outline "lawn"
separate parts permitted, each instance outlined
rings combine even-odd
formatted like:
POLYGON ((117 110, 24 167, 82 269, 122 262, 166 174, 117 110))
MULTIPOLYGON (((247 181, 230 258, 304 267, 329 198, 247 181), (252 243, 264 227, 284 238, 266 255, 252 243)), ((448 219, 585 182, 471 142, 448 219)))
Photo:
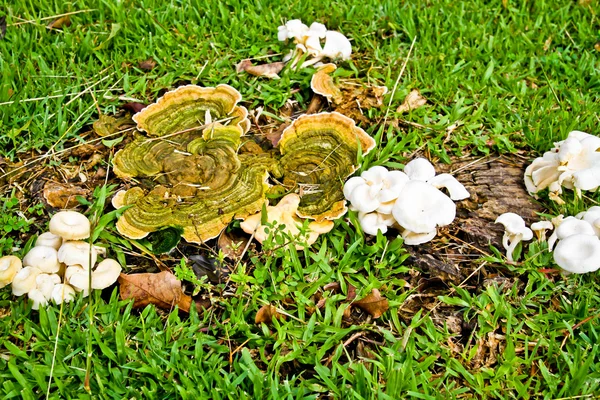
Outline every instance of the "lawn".
MULTIPOLYGON (((185 267, 187 255, 220 256, 215 240, 201 245, 182 244, 171 254, 152 258, 138 247, 122 248, 112 220, 105 227, 105 237, 115 238, 108 250, 127 260, 127 272, 157 272, 160 263, 189 279, 185 287, 212 304, 207 310, 167 311, 150 306, 134 309, 132 301, 119 299, 119 285, 67 304, 32 310, 25 297, 14 297, 8 287, 0 290, 0 397, 5 398, 151 398, 213 399, 316 398, 396 399, 401 398, 590 398, 600 392, 599 280, 597 273, 564 275, 556 271, 551 255, 536 243, 523 246, 521 262, 507 263, 500 250, 489 246, 455 265, 465 270, 457 281, 418 265, 397 234, 367 236, 358 228, 356 212, 351 212, 311 246, 299 251, 276 240, 248 248, 240 261, 222 260, 232 272, 221 284, 198 278, 185 267), (359 300, 376 289, 389 301, 389 309, 377 319, 351 306, 347 298, 354 287, 359 300), (270 304, 286 316, 268 323, 254 323, 259 308, 270 304)), ((91 126, 101 116, 122 113, 125 102, 150 103, 169 90, 187 83, 203 86, 230 85, 242 93, 242 104, 252 111, 261 107, 279 125, 286 104, 305 111, 311 101, 310 79, 315 69, 284 69, 277 81, 236 72, 235 65, 247 57, 259 62, 278 61, 290 46, 277 41, 277 27, 288 20, 319 21, 352 39, 352 59, 338 64, 337 77, 389 88, 382 107, 369 110, 358 124, 377 141, 377 148, 364 158, 360 171, 379 164, 397 170, 417 155, 425 156, 441 169, 468 158, 512 156, 531 161, 575 129, 600 135, 600 25, 597 1, 450 1, 307 1, 289 3, 270 1, 75 1, 13 2, 2 0, 0 14, 6 16, 6 33, 0 40, 0 255, 24 255, 36 234, 45 230, 52 211, 34 184, 41 179, 75 179, 68 172, 85 162, 68 148, 99 143, 91 126), (395 111, 414 88, 428 100, 426 105, 403 114, 395 111)), ((536 203, 544 216, 573 215, 599 203, 600 194, 589 192, 580 200, 568 192, 564 206, 552 202, 543 193, 536 203)), ((117 188, 109 185, 86 193, 79 210, 98 217, 111 211, 110 198, 117 188)), ((107 155, 89 170, 108 169, 107 183, 121 184, 110 172, 110 160, 123 143, 105 141, 107 155)), ((440 236, 437 251, 454 239, 440 236)))

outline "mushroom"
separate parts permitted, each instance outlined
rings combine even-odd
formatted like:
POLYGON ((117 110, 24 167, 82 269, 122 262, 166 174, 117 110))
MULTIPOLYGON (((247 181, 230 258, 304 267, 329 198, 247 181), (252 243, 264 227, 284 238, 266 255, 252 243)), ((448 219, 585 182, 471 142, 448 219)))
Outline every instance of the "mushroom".
POLYGON ((441 191, 423 181, 417 180, 410 180, 404 187, 393 207, 392 213, 397 222, 405 229, 415 233, 429 233, 435 230, 439 226, 445 226, 451 224, 455 217, 456 213, 456 207, 453 201, 441 191))
POLYGON ((522 217, 514 213, 509 212, 501 215, 494 221, 503 225, 505 230, 503 238, 503 245, 507 252, 507 259, 512 262, 514 261, 513 256, 514 251, 520 241, 527 241, 533 239, 533 233, 531 229, 527 228, 522 217))
POLYGON ((408 176, 410 180, 424 181, 424 182, 434 178, 435 174, 435 169, 433 165, 427 159, 423 158, 416 158, 411 161, 405 165, 404 169, 404 173, 408 176))
POLYGON ((409 245, 417 245, 429 242, 435 237, 437 233, 437 229, 432 230, 434 231, 423 233, 417 233, 404 229, 401 235, 404 240, 404 244, 409 245))
POLYGON ((14 278, 12 282, 12 291, 15 296, 21 296, 27 293, 36 288, 36 279, 38 275, 42 273, 42 271, 35 267, 27 266, 18 271, 14 278))
POLYGON ((28 292, 28 298, 33 301, 32 308, 34 310, 38 310, 40 306, 45 306, 48 304, 48 300, 40 289, 35 288, 28 292))
MULTIPOLYGON (((77 293, 83 291, 83 296, 86 297, 89 295, 90 289, 90 270, 77 265, 67 267, 65 274, 65 282, 72 286, 77 293)), ((92 273, 92 281, 93 279, 93 271, 92 273)))
POLYGON ((64 302, 66 303, 74 300, 76 293, 72 286, 65 284, 56 284, 53 290, 51 297, 55 304, 60 304, 64 302))
POLYGON ((539 221, 531 224, 531 229, 534 233, 536 235, 537 239, 539 242, 547 240, 546 239, 546 231, 548 230, 552 230, 554 227, 551 221, 539 221))
POLYGON ((593 235, 594 237, 596 234, 594 229, 591 224, 584 220, 580 220, 572 216, 570 216, 560 220, 557 220, 558 222, 553 233, 550 237, 548 242, 548 246, 549 250, 552 250, 557 240, 561 240, 565 239, 570 236, 577 234, 593 235))
POLYGON ((564 270, 571 273, 578 273, 578 274, 596 271, 600 268, 600 239, 595 236, 584 234, 575 234, 560 241, 553 252, 555 263, 564 270))
MULTIPOLYGON (((50 299, 55 285, 61 283, 61 279, 59 275, 55 274, 51 274, 41 273, 35 278, 37 290, 39 290, 48 301, 50 299)), ((31 291, 28 295, 31 297, 31 291)))
POLYGON ((379 166, 375 166, 362 173, 360 177, 354 177, 349 179, 344 186, 343 191, 345 198, 349 200, 353 208, 363 213, 370 213, 377 210, 379 213, 390 214, 393 206, 393 201, 397 199, 405 185, 409 180, 408 176, 401 171, 388 171, 385 167, 379 166))
POLYGON ((300 19, 295 19, 286 22, 286 24, 278 27, 278 41, 285 41, 294 38, 302 38, 309 30, 308 26, 303 23, 300 19))
POLYGON ((346 60, 350 59, 352 51, 352 47, 350 42, 348 38, 339 32, 335 31, 327 31, 325 35, 325 44, 323 50, 319 55, 333 60, 337 59, 346 60))
POLYGON ((32 248, 25 256, 23 259, 23 265, 26 266, 36 267, 45 273, 55 273, 59 271, 60 267, 57 250, 52 247, 44 246, 37 246, 32 248))
POLYGON ((54 248, 55 250, 59 249, 62 243, 62 238, 50 232, 46 232, 39 235, 35 243, 35 247, 41 246, 45 246, 54 248))
POLYGON ((450 198, 455 201, 467 199, 470 195, 466 189, 455 177, 447 173, 443 173, 427 180, 426 182, 439 189, 443 188, 447 189, 450 198))
POLYGON ((54 215, 50 220, 49 227, 50 232, 60 237, 64 240, 79 240, 87 238, 90 236, 90 221, 82 214, 75 211, 61 211, 54 215))
POLYGON ((86 269, 94 266, 97 259, 97 253, 95 247, 86 242, 80 241, 68 241, 63 243, 63 244, 58 251, 58 260, 63 263, 70 266, 73 265, 79 265, 86 269))
POLYGON ((392 216, 388 214, 384 214, 377 212, 367 213, 363 213, 359 212, 358 217, 359 222, 362 229, 365 233, 372 235, 377 235, 378 231, 381 231, 382 235, 386 233, 389 227, 393 226, 396 222, 392 216))
POLYGON ((104 289, 110 286, 115 283, 120 275, 122 268, 120 264, 116 260, 112 259, 105 259, 99 263, 95 270, 92 273, 92 289, 104 289))
POLYGON ((15 276, 22 268, 22 263, 20 259, 16 256, 9 255, 0 258, 0 289, 12 283, 15 276))
POLYGON ((593 206, 585 212, 582 212, 576 215, 576 218, 581 219, 591 224, 595 231, 596 235, 600 237, 600 206, 593 206))

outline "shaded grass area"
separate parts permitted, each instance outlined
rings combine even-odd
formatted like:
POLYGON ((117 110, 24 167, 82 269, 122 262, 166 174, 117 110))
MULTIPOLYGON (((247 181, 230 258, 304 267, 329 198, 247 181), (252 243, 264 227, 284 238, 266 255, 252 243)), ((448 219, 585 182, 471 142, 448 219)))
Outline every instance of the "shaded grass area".
MULTIPOLYGON (((550 266, 551 257, 532 246, 521 266, 507 266, 494 256, 480 261, 478 273, 461 285, 442 282, 436 291, 425 293, 419 288, 430 277, 411 267, 400 240, 368 239, 345 221, 338 221, 332 233, 304 252, 273 246, 239 264, 228 285, 216 285, 211 310, 200 315, 162 314, 151 307, 135 312, 113 292, 64 306, 59 331, 59 307, 33 312, 22 298, 16 301, 6 289, 0 291, 0 392, 6 398, 38 398, 45 395, 54 359, 51 398, 83 393, 88 330, 93 334, 91 392, 101 398, 318 398, 486 398, 565 397, 598 393, 600 383, 598 337, 598 276, 547 276, 537 270, 550 266), (381 319, 345 318, 347 282, 357 288, 359 299, 376 287, 390 300, 390 309, 381 319), (291 316, 268 327, 254 325, 255 312, 264 304, 273 304, 291 316), (324 284, 341 281, 343 293, 322 292, 324 284), (316 294, 328 297, 323 308, 316 308, 316 294), (89 325, 86 307, 93 307, 94 323, 89 325)), ((418 148, 447 162, 451 155, 515 151, 542 151, 574 129, 598 133, 600 107, 599 54, 594 48, 600 29, 593 6, 570 1, 498 2, 407 2, 351 1, 340 4, 313 0, 288 4, 273 2, 53 2, 43 5, 3 3, 8 23, 6 38, 0 40, 0 155, 11 160, 68 147, 83 140, 77 135, 98 117, 98 112, 113 113, 130 98, 150 103, 166 89, 186 82, 209 86, 225 82, 240 90, 249 109, 262 105, 275 111, 291 98, 306 106, 310 98, 309 83, 312 71, 285 71, 277 82, 235 74, 234 64, 245 58, 285 52, 287 47, 276 41, 276 27, 287 19, 317 20, 352 37, 355 54, 338 72, 392 88, 414 37, 418 41, 392 102, 389 126, 377 125, 386 110, 370 114, 374 124, 363 127, 378 138, 378 151, 368 155, 363 168, 378 164, 396 167, 418 148), (405 116, 393 112, 412 88, 419 88, 430 104, 405 116), (72 25, 50 32, 40 18, 88 9, 71 17, 72 25), (151 57, 158 64, 150 72, 139 69, 138 63, 151 57), (460 127, 448 135, 447 127, 458 122, 460 127)), ((23 242, 37 227, 21 227, 16 219, 1 220, 23 234, 23 242)), ((4 204, 6 215, 16 215, 18 204, 4 204)), ((578 212, 593 204, 589 201, 576 204, 578 212)))

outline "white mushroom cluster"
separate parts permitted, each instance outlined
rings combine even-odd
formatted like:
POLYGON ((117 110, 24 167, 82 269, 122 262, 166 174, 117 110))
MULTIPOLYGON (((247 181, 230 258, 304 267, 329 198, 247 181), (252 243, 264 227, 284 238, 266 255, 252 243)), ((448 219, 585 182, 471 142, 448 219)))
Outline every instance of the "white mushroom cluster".
POLYGON ((278 37, 279 41, 293 40, 297 47, 285 57, 284 61, 292 60, 294 65, 298 59, 305 54, 312 57, 303 63, 302 67, 315 64, 325 59, 336 60, 348 60, 352 52, 352 47, 348 38, 339 32, 328 30, 325 25, 317 22, 312 23, 309 27, 303 23, 298 19, 288 21, 285 25, 278 26, 278 37))
POLYGON ((400 230, 406 245, 416 245, 428 242, 436 236, 437 228, 451 224, 456 214, 456 206, 454 202, 468 198, 469 194, 465 187, 450 174, 436 175, 434 167, 429 161, 423 158, 417 158, 406 164, 404 171, 390 171, 380 166, 373 167, 358 176, 350 178, 345 184, 343 192, 345 197, 351 204, 350 208, 359 212, 358 218, 364 232, 373 235, 380 231, 385 234, 390 226, 400 230), (448 192, 449 196, 439 189, 443 188, 448 192))
POLYGON ((600 206, 594 206, 589 209, 574 216, 566 216, 560 215, 549 221, 540 221, 532 224, 531 229, 527 228, 522 218, 515 213, 505 213, 498 217, 496 222, 505 225, 505 234, 502 243, 507 251, 507 260, 513 261, 513 253, 518 242, 532 239, 534 232, 539 242, 546 240, 546 231, 554 230, 548 240, 548 248, 553 254, 555 263, 566 272, 578 274, 592 272, 600 269, 600 206))
POLYGON ((579 197, 582 191, 596 190, 600 185, 600 137, 579 131, 572 131, 565 140, 554 143, 555 147, 534 160, 527 168, 524 176, 526 188, 530 194, 534 195, 540 191, 548 188, 550 199, 561 204, 565 203, 560 197, 563 187, 574 190, 579 197))
POLYGON ((95 267, 98 256, 104 249, 92 245, 82 240, 90 237, 90 222, 84 215, 74 211, 61 211, 53 216, 50 221, 49 232, 42 233, 37 239, 34 246, 24 257, 22 261, 17 256, 7 256, 0 258, 0 288, 12 284, 13 295, 20 296, 26 294, 33 302, 32 308, 37 310, 41 306, 46 306, 51 299, 57 304, 73 301, 77 292, 83 292, 84 297, 89 294, 90 289, 103 289, 113 284, 117 279, 121 271, 121 266, 117 261, 110 259, 105 259, 95 267))

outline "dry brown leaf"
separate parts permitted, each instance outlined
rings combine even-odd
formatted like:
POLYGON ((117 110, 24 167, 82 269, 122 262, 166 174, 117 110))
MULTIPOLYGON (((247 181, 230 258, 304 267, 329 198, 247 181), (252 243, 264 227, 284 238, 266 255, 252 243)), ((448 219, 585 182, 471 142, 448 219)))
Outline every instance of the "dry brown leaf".
POLYGON ((228 233, 225 229, 221 234, 218 239, 218 246, 220 250, 224 253, 225 257, 232 259, 237 259, 241 257, 248 242, 248 238, 244 236, 238 235, 232 232, 228 233))
POLYGON ((386 298, 382 297, 380 293, 377 289, 373 289, 371 293, 367 296, 360 300, 353 303, 351 305, 358 307, 369 314, 374 318, 378 318, 384 314, 389 308, 388 300, 386 298))
POLYGON ((50 22, 47 26, 48 29, 61 29, 61 28, 70 26, 71 24, 70 16, 69 15, 65 15, 50 22))
POLYGON ((413 89, 406 97, 403 103, 398 107, 397 112, 400 113, 404 113, 421 107, 427 103, 427 100, 423 97, 422 97, 420 93, 417 89, 413 89))
POLYGON ((284 62, 277 62, 266 64, 257 65, 253 65, 249 59, 245 59, 235 66, 238 73, 243 71, 255 76, 271 78, 272 79, 279 79, 278 73, 284 68, 285 64, 284 62))
POLYGON ((120 291, 121 300, 134 299, 133 308, 139 308, 144 307, 149 304, 153 304, 166 310, 171 310, 177 305, 181 311, 189 312, 192 302, 191 296, 184 294, 182 288, 182 283, 169 271, 165 271, 158 273, 144 273, 127 275, 122 273, 119 277, 120 291))
POLYGON ((122 105, 122 107, 126 110, 130 111, 135 114, 139 112, 147 106, 147 105, 142 103, 136 102, 127 102, 122 105))
POLYGON ((147 59, 138 63, 138 67, 143 70, 146 71, 150 71, 155 68, 157 63, 156 62, 154 59, 150 58, 147 59))
POLYGON ((277 311, 276 307, 269 305, 263 305, 258 311, 255 318, 255 323, 258 324, 264 323, 268 324, 272 324, 273 317, 281 320, 285 320, 285 316, 277 311))
POLYGON ((76 198, 78 196, 87 197, 89 194, 89 190, 70 184, 63 184, 49 181, 44 185, 43 194, 44 198, 51 207, 62 209, 76 207, 80 205, 76 198))

